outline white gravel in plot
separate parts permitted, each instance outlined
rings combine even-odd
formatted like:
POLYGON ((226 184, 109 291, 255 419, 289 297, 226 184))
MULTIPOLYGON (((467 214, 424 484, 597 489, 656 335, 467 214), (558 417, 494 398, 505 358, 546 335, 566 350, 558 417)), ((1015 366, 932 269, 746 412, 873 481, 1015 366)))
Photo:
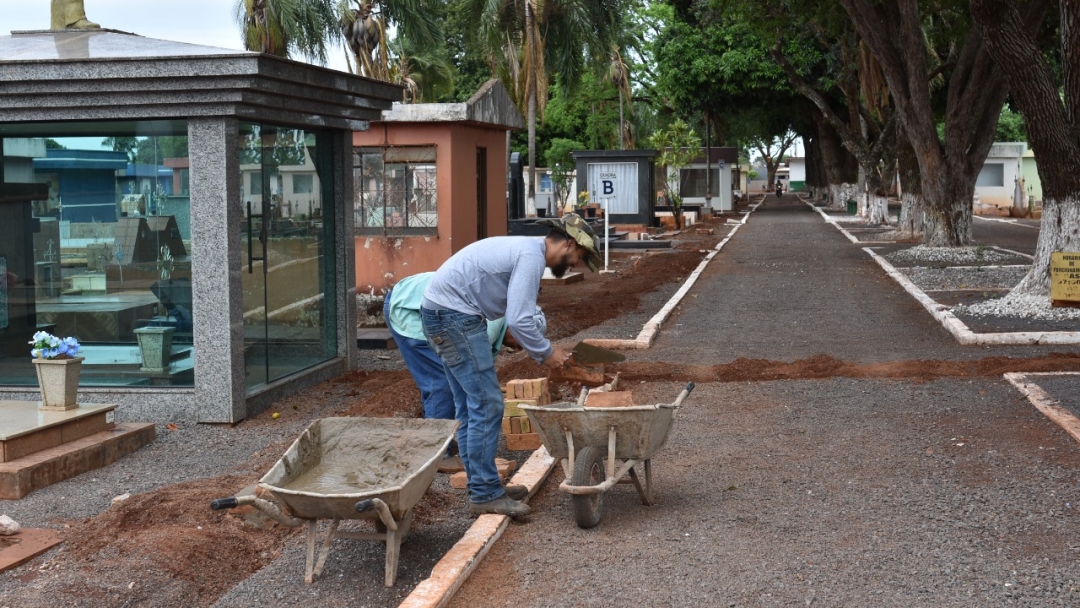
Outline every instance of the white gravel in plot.
POLYGON ((1020 282, 1028 271, 1028 267, 1001 266, 928 268, 919 266, 900 269, 923 291, 939 290, 944 291, 990 289, 1010 289, 1020 282))
POLYGON ((893 252, 884 256, 892 265, 909 266, 921 266, 937 264, 958 264, 963 265, 998 264, 1010 261, 1015 261, 1017 256, 986 247, 932 247, 919 245, 914 247, 893 252))
MULTIPOLYGON (((922 290, 1012 289, 1021 281, 1029 269, 1025 266, 994 267, 985 265, 1015 260, 1016 256, 993 249, 976 247, 929 247, 921 245, 884 255, 892 263, 910 267, 900 269, 922 290), (936 269, 927 267, 936 264, 962 265, 962 266, 936 269)), ((1080 308, 1051 307, 1048 295, 1010 294, 971 305, 959 304, 950 309, 952 313, 986 317, 1002 317, 1044 320, 1080 320, 1080 308)))
POLYGON ((975 316, 1004 317, 1016 317, 1043 320, 1080 320, 1080 309, 1075 308, 1051 307, 1049 298, 1045 295, 1015 294, 1010 293, 1002 297, 971 305, 959 305, 950 309, 956 314, 966 314, 975 316))

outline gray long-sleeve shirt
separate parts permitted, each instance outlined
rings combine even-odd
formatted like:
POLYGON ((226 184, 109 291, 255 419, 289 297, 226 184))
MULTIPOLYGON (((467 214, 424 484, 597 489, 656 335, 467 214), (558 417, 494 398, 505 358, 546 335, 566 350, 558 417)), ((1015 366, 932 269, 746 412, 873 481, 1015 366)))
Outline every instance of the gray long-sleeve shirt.
POLYGON ((511 237, 491 237, 472 243, 455 254, 438 269, 425 291, 423 306, 430 309, 445 309, 482 316, 488 319, 506 318, 508 329, 531 357, 541 362, 552 354, 552 345, 538 327, 534 317, 537 295, 546 264, 545 258, 546 244, 543 238, 515 236, 511 237))

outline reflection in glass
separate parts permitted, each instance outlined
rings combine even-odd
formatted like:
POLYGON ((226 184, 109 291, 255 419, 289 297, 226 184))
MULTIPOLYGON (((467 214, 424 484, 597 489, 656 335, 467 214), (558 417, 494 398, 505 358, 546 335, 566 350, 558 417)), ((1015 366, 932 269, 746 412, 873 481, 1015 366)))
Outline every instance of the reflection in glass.
POLYGON ((84 363, 80 383, 85 386, 193 386, 193 326, 191 286, 191 240, 187 129, 185 121, 0 125, 0 141, 3 145, 3 187, 11 190, 38 183, 41 194, 0 206, 0 254, 7 266, 5 277, 7 327, 0 327, 0 385, 36 385, 27 344, 34 330, 44 330, 62 337, 73 336, 83 344, 84 363), (137 337, 143 328, 156 328, 156 333, 173 339, 167 355, 152 371, 146 367, 137 337))
POLYGON ((245 215, 241 235, 246 381, 248 388, 257 387, 337 356, 334 263, 334 220, 325 212, 333 210, 332 200, 328 198, 326 186, 332 184, 329 139, 325 134, 268 125, 246 123, 241 126, 240 149, 241 183, 246 185, 243 196, 245 215))

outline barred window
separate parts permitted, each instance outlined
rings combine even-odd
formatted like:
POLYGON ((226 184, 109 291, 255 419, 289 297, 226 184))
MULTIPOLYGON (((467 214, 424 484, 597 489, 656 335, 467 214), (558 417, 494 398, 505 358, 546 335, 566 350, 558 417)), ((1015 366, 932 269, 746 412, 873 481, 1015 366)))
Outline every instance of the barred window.
POLYGON ((438 228, 435 147, 383 147, 379 148, 355 148, 353 156, 355 197, 354 202, 356 228, 361 232, 382 234, 432 233, 438 228))

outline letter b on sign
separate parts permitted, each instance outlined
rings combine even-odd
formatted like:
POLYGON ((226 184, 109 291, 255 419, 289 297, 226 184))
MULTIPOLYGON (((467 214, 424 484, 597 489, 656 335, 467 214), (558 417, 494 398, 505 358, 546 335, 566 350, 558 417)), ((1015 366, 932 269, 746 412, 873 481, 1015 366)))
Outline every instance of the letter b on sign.
POLYGON ((606 195, 610 195, 614 193, 614 188, 613 181, 609 180, 602 180, 602 194, 606 195))

